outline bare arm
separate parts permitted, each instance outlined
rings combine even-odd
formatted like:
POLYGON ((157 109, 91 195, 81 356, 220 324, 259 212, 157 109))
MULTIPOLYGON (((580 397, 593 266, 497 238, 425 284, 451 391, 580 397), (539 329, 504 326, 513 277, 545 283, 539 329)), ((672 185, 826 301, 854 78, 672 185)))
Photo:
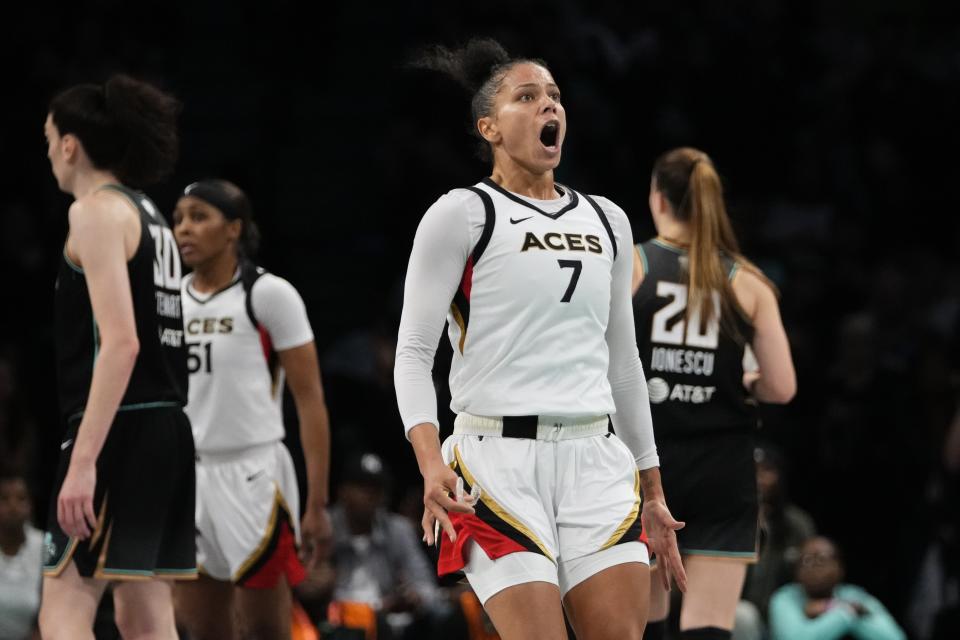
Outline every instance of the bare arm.
POLYGON ((330 432, 328 411, 325 402, 315 344, 312 340, 306 344, 277 352, 287 376, 287 381, 296 405, 300 428, 300 437, 305 460, 308 490, 302 528, 308 569, 328 554, 332 531, 325 509, 329 495, 330 432))
POLYGON ((789 344, 780 314, 777 299, 772 289, 756 275, 745 270, 740 270, 734 280, 733 287, 738 299, 751 318, 754 329, 754 337, 751 345, 759 367, 759 375, 755 376, 751 389, 755 397, 762 402, 775 403, 788 403, 796 393, 796 377, 789 344))
POLYGON ((67 535, 87 538, 97 523, 92 502, 96 479, 95 465, 130 379, 139 349, 127 263, 136 248, 139 237, 139 220, 129 206, 113 196, 97 193, 73 204, 70 210, 70 235, 66 249, 83 268, 99 339, 99 345, 86 407, 76 437, 69 467, 58 501, 58 520, 67 535))

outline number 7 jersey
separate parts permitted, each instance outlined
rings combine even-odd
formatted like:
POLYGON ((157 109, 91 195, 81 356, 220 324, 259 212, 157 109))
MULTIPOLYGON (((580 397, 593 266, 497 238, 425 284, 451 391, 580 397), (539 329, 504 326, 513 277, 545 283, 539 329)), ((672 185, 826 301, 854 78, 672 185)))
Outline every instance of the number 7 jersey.
POLYGON ((611 306, 613 267, 619 246, 629 248, 632 241, 623 230, 629 228, 624 212, 605 199, 594 199, 558 185, 563 194, 558 200, 539 201, 508 192, 488 178, 472 188, 449 192, 438 204, 448 200, 460 216, 465 208, 473 229, 480 234, 468 259, 448 313, 449 337, 454 350, 450 379, 453 411, 488 416, 544 415, 553 416, 597 416, 616 412, 608 379, 609 354, 606 334, 611 306))
MULTIPOLYGON (((750 430, 756 426, 755 410, 748 402, 748 395, 742 384, 744 353, 753 336, 753 329, 739 313, 732 320, 740 334, 739 339, 727 334, 716 317, 702 323, 698 308, 687 310, 688 288, 686 283, 687 251, 658 237, 636 246, 643 265, 644 279, 633 300, 637 343, 646 376, 656 438, 709 432, 750 430)), ((731 282, 739 268, 732 260, 721 258, 731 282)), ((719 308, 719 295, 714 293, 714 308, 719 308)))

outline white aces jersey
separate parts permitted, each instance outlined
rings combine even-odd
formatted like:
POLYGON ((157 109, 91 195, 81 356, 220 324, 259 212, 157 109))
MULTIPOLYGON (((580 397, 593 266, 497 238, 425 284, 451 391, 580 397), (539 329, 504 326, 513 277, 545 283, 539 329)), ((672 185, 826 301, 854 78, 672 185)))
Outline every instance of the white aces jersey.
POLYGON ((576 191, 560 186, 563 196, 555 201, 538 201, 510 193, 488 179, 469 189, 455 190, 444 196, 468 215, 474 243, 448 313, 449 336, 454 352, 450 375, 451 410, 485 416, 549 415, 554 416, 597 416, 616 411, 608 381, 608 347, 605 336, 610 308, 612 271, 617 245, 631 247, 630 238, 615 241, 608 217, 616 212, 605 212, 576 191))
POLYGON ((183 278, 182 291, 183 319, 188 350, 189 398, 185 409, 193 428, 196 450, 209 453, 235 450, 282 439, 285 433, 282 418, 282 396, 284 377, 276 352, 303 345, 314 339, 302 299, 290 283, 264 271, 250 286, 250 306, 256 325, 247 309, 247 296, 239 270, 230 285, 212 294, 199 294, 192 286, 193 274, 183 278))

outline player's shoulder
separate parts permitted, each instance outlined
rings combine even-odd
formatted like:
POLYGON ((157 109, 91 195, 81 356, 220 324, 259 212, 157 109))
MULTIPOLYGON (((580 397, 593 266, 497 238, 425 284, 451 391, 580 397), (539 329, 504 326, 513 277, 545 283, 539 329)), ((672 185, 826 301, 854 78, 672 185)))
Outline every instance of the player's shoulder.
POLYGON ((301 297, 294 285, 284 278, 268 271, 264 271, 253 283, 249 290, 253 303, 258 306, 261 304, 268 305, 281 304, 285 301, 300 301, 301 297))
POLYGON ((98 223, 105 224, 109 223, 119 216, 128 216, 137 212, 128 200, 119 198, 105 190, 98 190, 75 200, 70 206, 68 212, 71 223, 98 223))
POLYGON ((589 196, 611 220, 611 222, 615 220, 619 223, 624 223, 629 224, 629 220, 626 213, 623 208, 610 199, 604 196, 591 194, 589 196))
POLYGON ((485 219, 486 206, 480 196, 470 189, 465 187, 452 189, 440 196, 429 208, 424 216, 424 222, 431 225, 440 225, 436 228, 449 229, 457 228, 461 225, 480 225, 485 219))
POLYGON ((767 295, 765 294, 773 295, 774 293, 768 281, 762 273, 752 268, 749 268, 739 262, 734 262, 731 275, 732 281, 735 287, 746 289, 756 294, 767 295))
POLYGON ((482 210, 484 206, 482 198, 475 190, 480 186, 476 185, 471 187, 459 187, 451 189, 437 199, 434 206, 439 206, 443 208, 464 211, 478 209, 482 210))

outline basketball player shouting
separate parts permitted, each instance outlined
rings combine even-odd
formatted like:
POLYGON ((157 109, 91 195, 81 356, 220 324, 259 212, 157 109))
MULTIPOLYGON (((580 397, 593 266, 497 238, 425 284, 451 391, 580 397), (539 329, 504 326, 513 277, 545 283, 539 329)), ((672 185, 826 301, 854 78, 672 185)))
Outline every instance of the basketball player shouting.
POLYGON ((639 513, 643 489, 643 522, 650 545, 683 588, 684 578, 674 531, 680 528, 663 501, 645 382, 635 342, 631 302, 632 234, 626 214, 609 200, 587 196, 553 181, 567 127, 558 87, 543 61, 512 58, 493 40, 475 40, 456 52, 437 47, 419 63, 453 76, 472 92, 472 124, 492 162, 491 176, 472 187, 450 191, 431 206, 420 223, 409 262, 394 376, 400 411, 424 479, 424 534, 432 543, 435 520, 442 526, 439 573, 464 571, 503 639, 566 637, 561 601, 580 640, 640 638, 645 624, 649 586, 647 546, 643 542, 639 513), (431 367, 446 317, 455 356, 449 378, 456 417, 454 434, 441 445, 431 367), (479 501, 455 500, 458 478, 467 494, 479 486, 479 501))

